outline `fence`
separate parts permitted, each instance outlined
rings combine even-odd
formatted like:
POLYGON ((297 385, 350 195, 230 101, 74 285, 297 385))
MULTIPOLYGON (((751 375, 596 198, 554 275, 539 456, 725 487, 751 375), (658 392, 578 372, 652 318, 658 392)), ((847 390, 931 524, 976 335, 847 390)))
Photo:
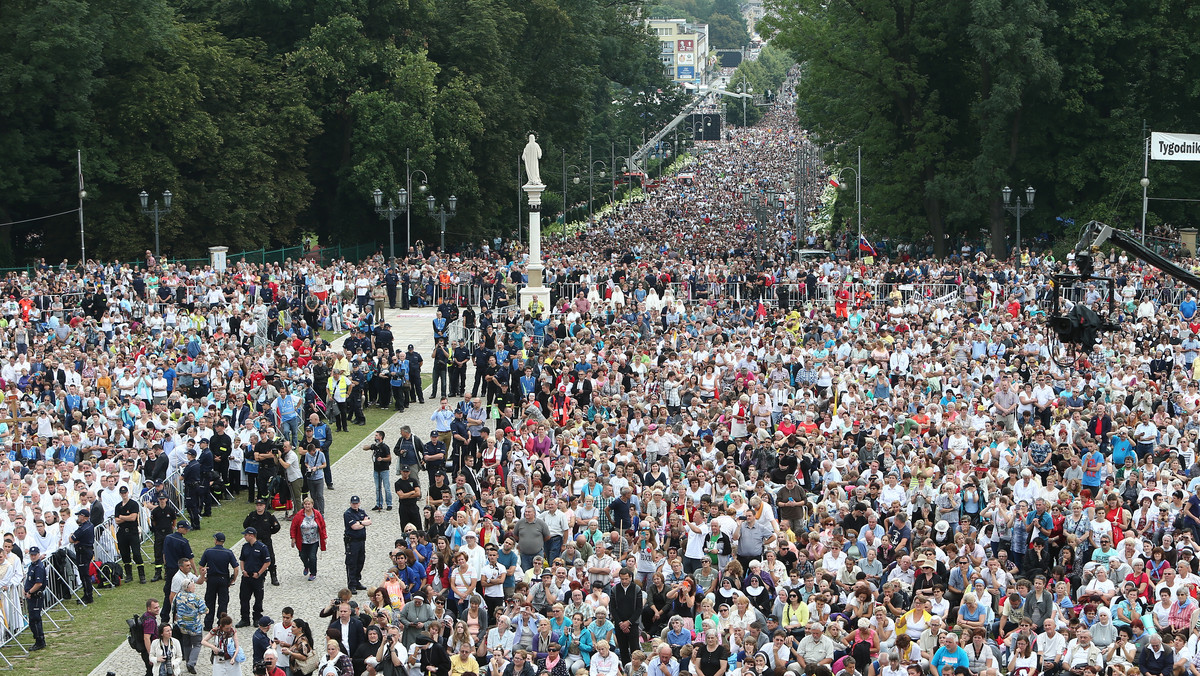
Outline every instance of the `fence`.
MULTIPOLYGON (((275 249, 263 249, 244 251, 226 256, 227 264, 231 266, 241 262, 256 264, 282 263, 288 260, 309 259, 321 265, 325 265, 344 258, 347 262, 356 263, 370 257, 379 251, 378 244, 374 242, 351 245, 333 245, 326 247, 312 247, 298 246, 275 249)), ((210 258, 164 258, 164 262, 184 265, 190 269, 201 268, 210 264, 210 258)), ((21 267, 0 268, 0 277, 15 272, 33 275, 40 270, 49 269, 55 266, 30 265, 21 267)), ((112 263, 144 268, 145 261, 140 259, 129 261, 122 261, 114 259, 112 263)))
MULTIPOLYGON (((48 583, 43 592, 43 622, 57 629, 75 617, 68 608, 68 600, 81 600, 82 581, 76 563, 73 546, 48 553, 45 559, 48 583)), ((0 589, 0 661, 10 669, 14 666, 4 651, 17 647, 23 655, 28 652, 24 635, 29 628, 27 600, 23 597, 23 585, 15 584, 0 589)), ((120 562, 115 536, 116 528, 115 520, 111 517, 95 528, 94 560, 101 563, 120 562)), ((153 568, 152 534, 149 519, 150 511, 144 503, 140 503, 139 524, 141 528, 141 548, 146 567, 153 568), (147 544, 152 547, 147 553, 147 544)), ((168 500, 180 508, 182 503, 178 472, 173 472, 167 483, 168 500)), ((98 588, 92 594, 102 596, 98 588)))

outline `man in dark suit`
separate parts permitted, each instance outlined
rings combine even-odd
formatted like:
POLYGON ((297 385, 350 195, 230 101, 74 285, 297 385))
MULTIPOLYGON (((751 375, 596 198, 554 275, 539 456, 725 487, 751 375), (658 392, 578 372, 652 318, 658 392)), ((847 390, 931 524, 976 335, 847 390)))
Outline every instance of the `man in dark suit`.
POLYGON ((631 660, 632 652, 640 647, 640 631, 639 624, 643 608, 642 589, 633 583, 633 571, 627 567, 620 569, 619 577, 620 581, 613 589, 610 595, 610 609, 615 628, 617 646, 622 662, 627 663, 631 660))
POLYGON ((349 655, 354 655, 358 646, 366 640, 364 628, 360 620, 352 611, 349 603, 343 603, 339 605, 337 616, 330 623, 329 628, 336 628, 340 633, 342 651, 349 655))

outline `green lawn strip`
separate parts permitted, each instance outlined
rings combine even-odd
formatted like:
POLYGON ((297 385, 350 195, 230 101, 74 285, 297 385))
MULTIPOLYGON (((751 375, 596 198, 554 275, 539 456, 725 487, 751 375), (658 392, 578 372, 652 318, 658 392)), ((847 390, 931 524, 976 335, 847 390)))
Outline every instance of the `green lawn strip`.
MULTIPOLYGON (((134 581, 115 589, 98 590, 94 604, 84 607, 75 605, 75 600, 68 601, 73 620, 60 610, 50 614, 62 625, 59 631, 46 619, 47 649, 26 656, 15 646, 4 648, 3 655, 13 662, 16 673, 54 673, 66 676, 88 674, 104 660, 118 644, 125 646, 125 618, 144 612, 146 600, 153 598, 162 601, 162 582, 138 584, 134 570, 134 581)), ((243 492, 239 498, 225 501, 213 511, 213 516, 202 520, 202 529, 188 535, 197 561, 205 549, 213 545, 212 534, 223 531, 227 537, 226 546, 236 548, 241 535, 243 520, 253 509, 243 492)), ((336 434, 331 449, 331 463, 358 447, 368 432, 383 424, 394 412, 371 408, 365 411, 367 425, 362 427, 351 425, 350 432, 336 434)), ((342 502, 347 502, 357 478, 338 476, 335 472, 334 479, 337 490, 326 494, 326 501, 340 514, 342 502)), ((286 551, 289 546, 286 523, 275 541, 276 548, 286 551)), ((238 610, 237 594, 231 594, 229 612, 236 617, 238 610)), ((21 634, 22 643, 32 644, 32 635, 27 631, 21 634)), ((147 559, 147 579, 154 575, 151 560, 147 559)), ((152 549, 147 542, 147 552, 152 549)))

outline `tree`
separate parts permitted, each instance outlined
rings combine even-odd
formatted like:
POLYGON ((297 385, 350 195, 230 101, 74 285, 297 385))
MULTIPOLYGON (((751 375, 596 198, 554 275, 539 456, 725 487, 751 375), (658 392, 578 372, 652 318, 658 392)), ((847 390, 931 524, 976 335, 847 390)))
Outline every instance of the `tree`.
POLYGON ((739 49, 749 44, 750 39, 749 34, 744 24, 725 14, 712 14, 708 20, 710 46, 717 49, 739 49))

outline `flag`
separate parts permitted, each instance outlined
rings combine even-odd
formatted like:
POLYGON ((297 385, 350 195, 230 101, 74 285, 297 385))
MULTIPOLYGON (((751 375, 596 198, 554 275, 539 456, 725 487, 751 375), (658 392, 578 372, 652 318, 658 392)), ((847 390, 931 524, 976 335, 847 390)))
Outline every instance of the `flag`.
POLYGON ((836 188, 840 188, 841 184, 836 176, 831 176, 829 179, 829 184, 836 188))
POLYGON ((875 249, 863 235, 860 235, 858 246, 859 250, 871 256, 878 255, 875 249))

